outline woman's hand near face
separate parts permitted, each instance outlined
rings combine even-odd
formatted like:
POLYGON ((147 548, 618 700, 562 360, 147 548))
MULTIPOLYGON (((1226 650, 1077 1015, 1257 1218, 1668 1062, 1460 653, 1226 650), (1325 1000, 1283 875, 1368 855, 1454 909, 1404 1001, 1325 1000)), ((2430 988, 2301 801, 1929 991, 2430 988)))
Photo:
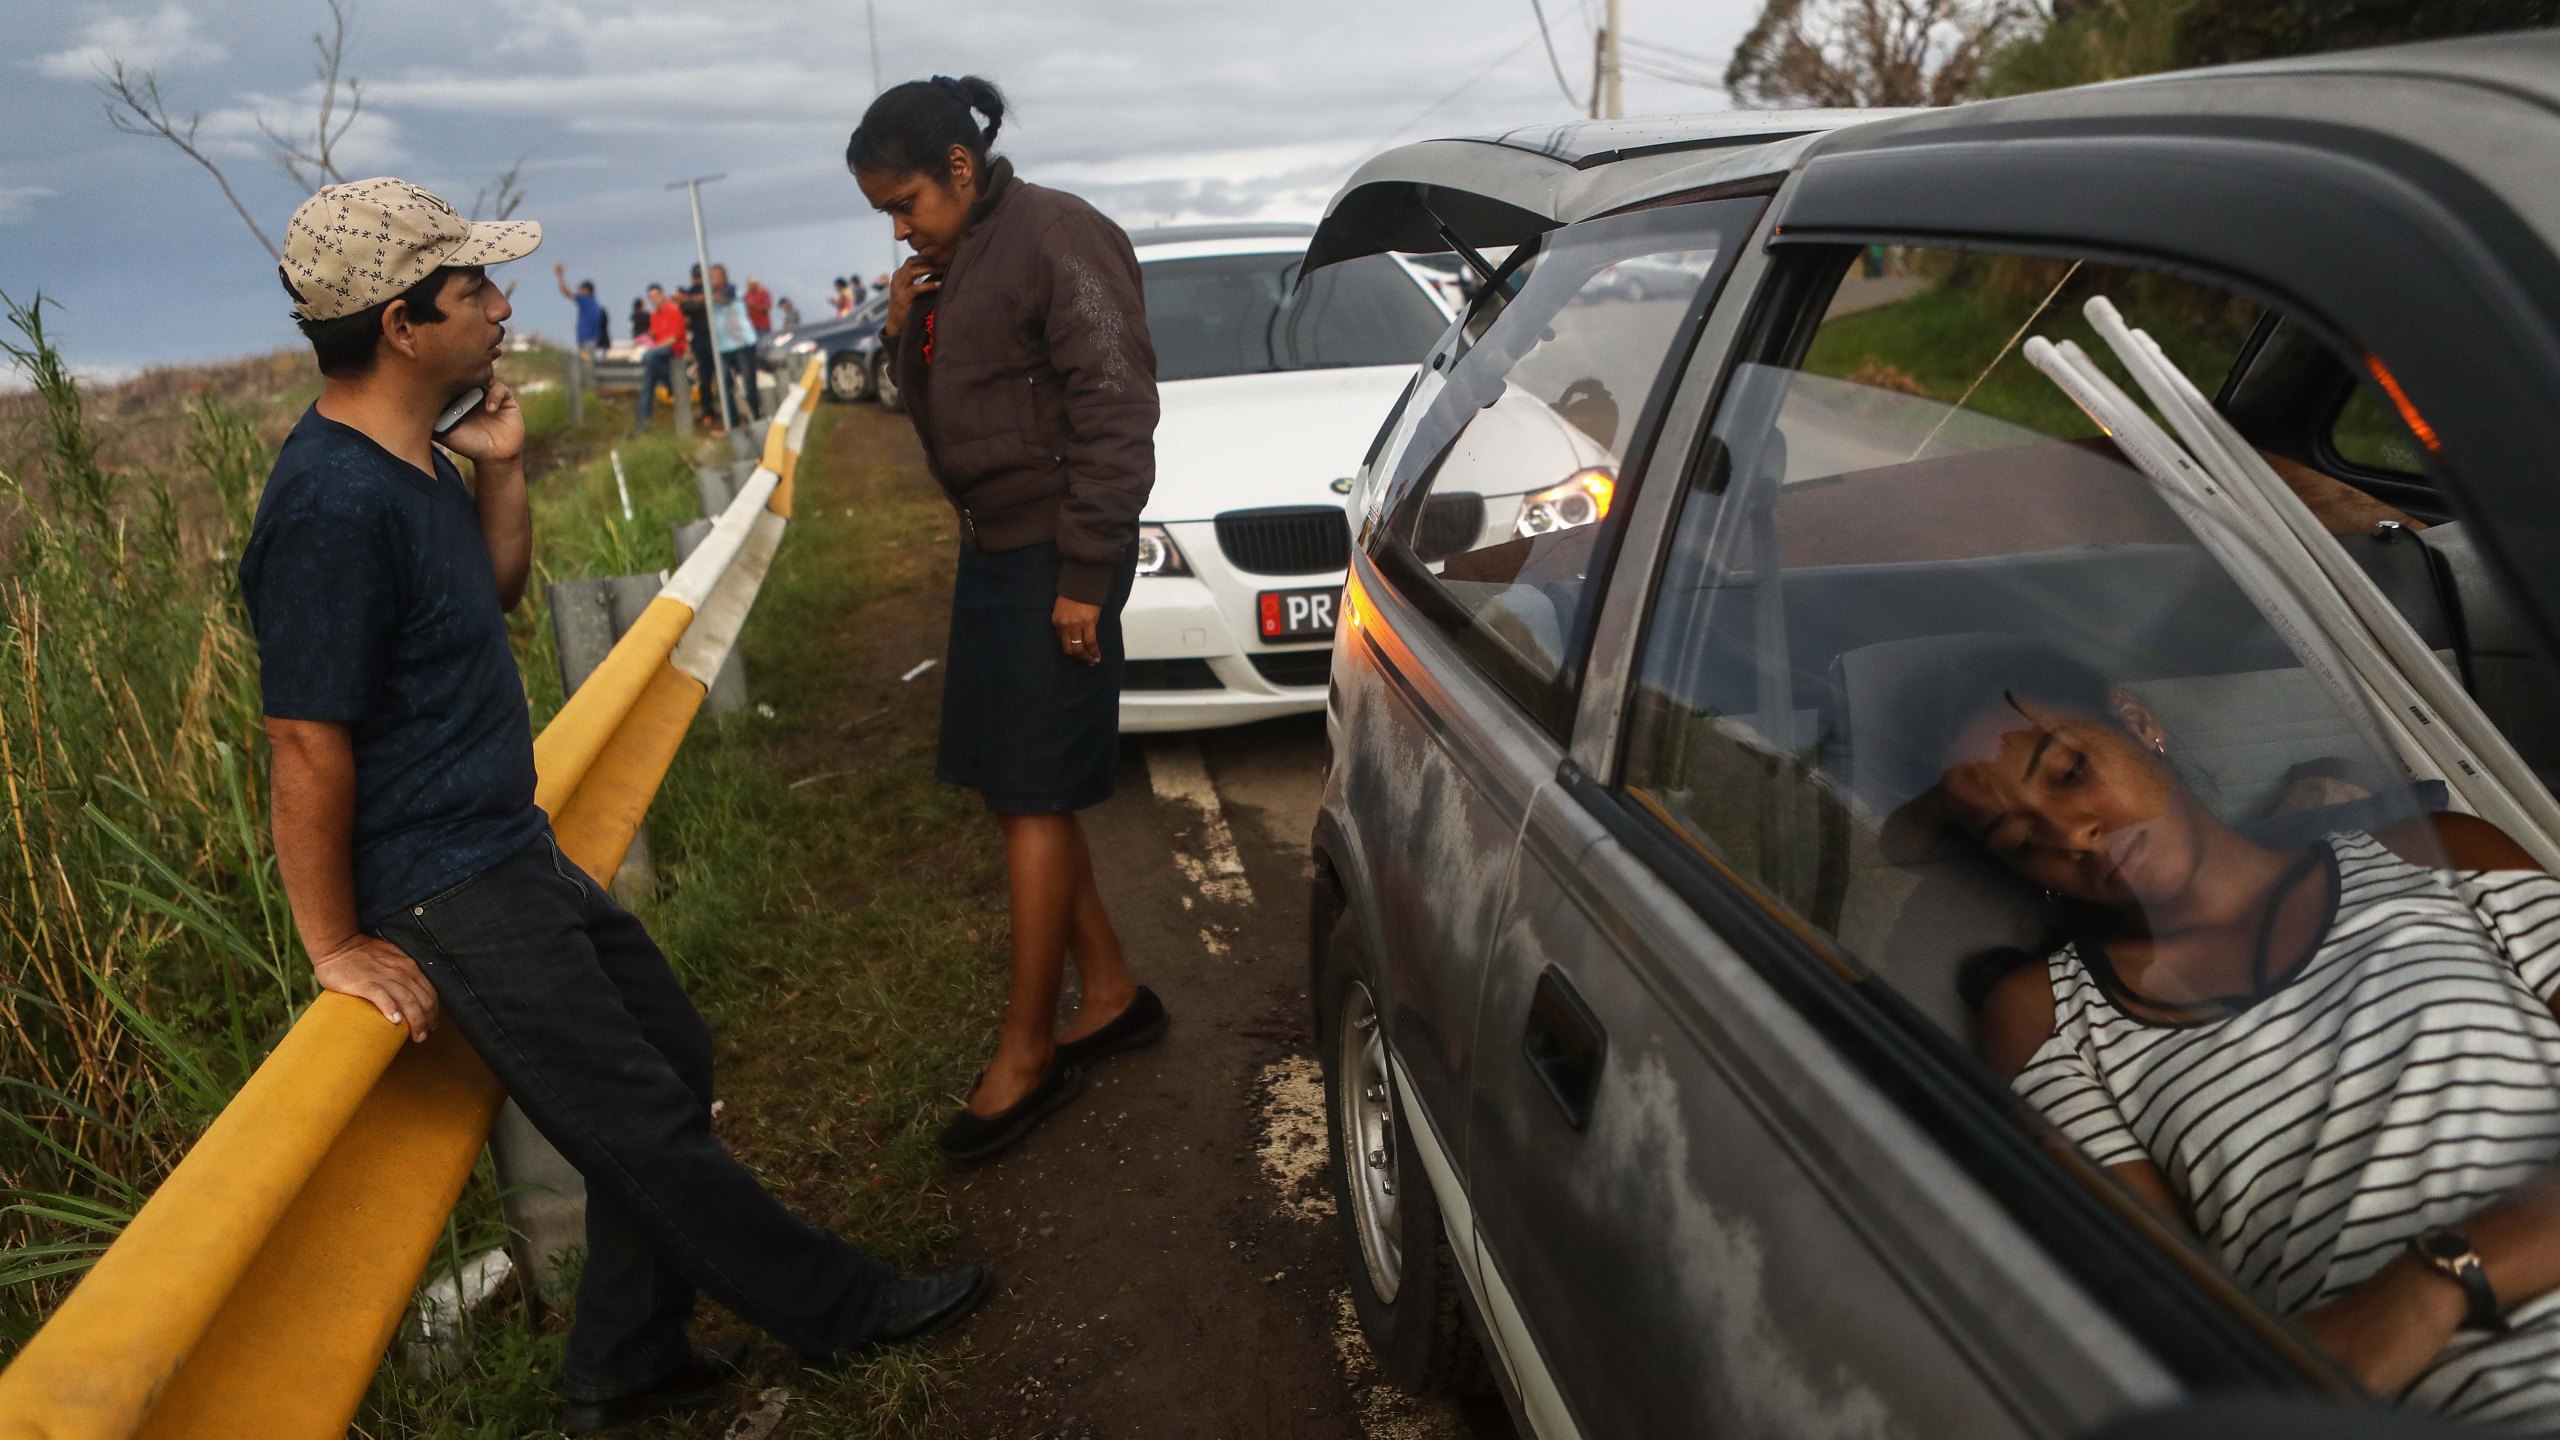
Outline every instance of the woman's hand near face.
POLYGON ((883 328, 884 337, 893 338, 902 333, 915 298, 939 288, 940 278, 921 256, 912 256, 891 275, 889 305, 883 328))
POLYGON ((1098 665, 1101 658, 1098 641, 1098 625, 1102 607, 1059 596, 1053 609, 1052 624, 1066 656, 1090 665, 1098 665))

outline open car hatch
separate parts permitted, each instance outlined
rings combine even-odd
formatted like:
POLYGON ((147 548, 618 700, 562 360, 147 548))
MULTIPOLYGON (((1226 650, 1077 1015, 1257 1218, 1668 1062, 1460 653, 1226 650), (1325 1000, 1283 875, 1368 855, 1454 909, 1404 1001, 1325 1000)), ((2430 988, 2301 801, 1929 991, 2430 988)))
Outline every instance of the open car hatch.
POLYGON ((1765 144, 1876 117, 1873 111, 1774 111, 1590 122, 1522 128, 1491 137, 1431 140, 1396 147, 1363 164, 1333 199, 1308 251, 1304 271, 1380 252, 1426 253, 1514 247, 1556 227, 1606 211, 1703 159, 1701 152, 1765 144))

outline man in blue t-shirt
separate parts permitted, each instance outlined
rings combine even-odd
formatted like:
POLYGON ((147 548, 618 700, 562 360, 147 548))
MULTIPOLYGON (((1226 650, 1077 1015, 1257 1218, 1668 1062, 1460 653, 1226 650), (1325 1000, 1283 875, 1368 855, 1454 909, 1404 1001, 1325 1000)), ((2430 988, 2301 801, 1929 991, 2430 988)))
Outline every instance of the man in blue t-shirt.
POLYGON ((493 369, 511 306, 484 268, 531 252, 540 228, 527 222, 471 223, 429 192, 394 179, 325 186, 292 216, 280 272, 322 376, 322 393, 282 446, 238 570, 257 640, 272 767, 274 846, 297 928, 323 989, 368 1002, 418 1042, 448 1016, 533 1123, 585 1177, 587 1250, 563 1378, 562 1429, 580 1435, 709 1399, 735 1375, 735 1354, 693 1350, 685 1335, 697 1288, 811 1357, 932 1334, 964 1318, 989 1289, 976 1266, 908 1278, 785 1210, 711 1135, 711 1034, 643 927, 562 853, 540 808, 526 703, 504 622, 526 587, 531 553, 522 410, 493 369), (441 433, 438 418, 476 387, 486 398, 441 433), (468 483, 439 446, 474 466, 468 483))
POLYGON ((576 346, 594 358, 601 358, 609 343, 608 317, 596 294, 592 280, 581 281, 573 292, 565 279, 565 263, 555 263, 555 281, 564 297, 572 301, 576 308, 576 346))

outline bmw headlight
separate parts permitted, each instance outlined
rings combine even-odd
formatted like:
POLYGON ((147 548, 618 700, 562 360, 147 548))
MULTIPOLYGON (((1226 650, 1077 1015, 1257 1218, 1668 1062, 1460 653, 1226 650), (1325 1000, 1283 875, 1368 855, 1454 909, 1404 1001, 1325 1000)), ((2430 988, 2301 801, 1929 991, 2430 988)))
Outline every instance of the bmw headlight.
POLYGON ((1158 525, 1142 525, 1138 530, 1136 572, 1139 577, 1189 575, 1189 568, 1166 530, 1158 525))
POLYGON ((818 347, 816 341, 802 341, 790 346, 788 353, 797 356, 803 356, 814 353, 818 347))
POLYGON ((1557 486, 1524 497, 1515 529, 1517 536, 1528 537, 1575 528, 1596 522, 1608 513, 1616 484, 1613 472, 1604 468, 1589 468, 1576 473, 1557 486))

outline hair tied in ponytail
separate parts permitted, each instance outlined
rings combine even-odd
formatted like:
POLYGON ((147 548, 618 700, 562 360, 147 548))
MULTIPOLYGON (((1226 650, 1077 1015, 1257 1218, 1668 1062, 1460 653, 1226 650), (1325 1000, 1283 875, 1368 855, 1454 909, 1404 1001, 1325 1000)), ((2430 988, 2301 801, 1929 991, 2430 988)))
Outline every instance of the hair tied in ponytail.
POLYGON ((847 144, 847 167, 855 173, 944 175, 950 151, 955 145, 970 152, 982 166, 988 162, 990 149, 1008 108, 1000 88, 980 77, 937 75, 892 86, 873 101, 847 144), (955 99, 962 107, 955 113, 950 106, 955 99))

